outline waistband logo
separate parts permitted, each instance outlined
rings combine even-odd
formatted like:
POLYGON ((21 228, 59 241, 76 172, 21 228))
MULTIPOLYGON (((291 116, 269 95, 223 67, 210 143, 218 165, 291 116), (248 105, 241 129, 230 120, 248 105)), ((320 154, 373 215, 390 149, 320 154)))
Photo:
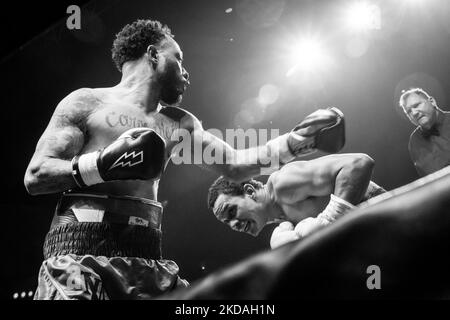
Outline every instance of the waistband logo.
POLYGON ((142 218, 133 216, 131 216, 130 215, 128 224, 131 225, 135 225, 147 227, 149 226, 149 222, 146 220, 142 218))

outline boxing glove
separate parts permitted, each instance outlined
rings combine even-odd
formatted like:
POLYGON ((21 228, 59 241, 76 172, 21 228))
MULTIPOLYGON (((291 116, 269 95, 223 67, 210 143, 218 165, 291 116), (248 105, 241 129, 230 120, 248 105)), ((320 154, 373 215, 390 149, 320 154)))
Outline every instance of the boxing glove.
POLYGON ((308 217, 299 222, 295 227, 294 231, 299 238, 303 238, 324 227, 329 224, 331 223, 327 221, 327 220, 319 218, 308 217))
POLYGON ((314 152, 318 150, 329 153, 335 153, 341 150, 345 143, 345 127, 344 114, 338 109, 334 107, 326 109, 320 109, 309 115, 290 132, 268 142, 271 153, 277 154, 282 164, 286 164, 301 155, 306 155, 314 152))
POLYGON ((294 227, 292 223, 287 221, 285 221, 281 223, 273 230, 270 241, 270 246, 273 250, 274 249, 281 246, 285 244, 299 239, 299 237, 294 230, 294 227))
POLYGON ((134 128, 125 132, 116 140, 113 143, 101 150, 74 157, 72 161, 72 174, 76 183, 79 187, 83 187, 114 180, 146 180, 158 178, 162 173, 164 169, 165 155, 165 143, 161 136, 151 129, 147 128, 134 128))

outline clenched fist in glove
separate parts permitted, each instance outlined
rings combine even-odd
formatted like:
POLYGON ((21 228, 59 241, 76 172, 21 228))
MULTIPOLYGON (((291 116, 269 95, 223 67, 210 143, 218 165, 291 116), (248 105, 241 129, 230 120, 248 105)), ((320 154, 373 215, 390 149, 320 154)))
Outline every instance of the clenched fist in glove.
POLYGON ((329 153, 335 153, 341 150, 345 143, 345 127, 344 114, 338 109, 334 107, 326 109, 320 109, 309 115, 290 132, 268 142, 268 146, 273 154, 277 154, 282 163, 285 164, 293 160, 300 155, 305 155, 314 152, 318 150, 329 153))
POLYGON ((294 230, 294 226, 291 222, 285 221, 281 223, 273 230, 270 241, 270 246, 273 250, 274 249, 287 243, 300 239, 298 235, 294 230))
POLYGON ((111 144, 102 150, 89 153, 74 157, 72 161, 72 174, 78 186, 83 187, 114 180, 147 180, 157 178, 162 174, 164 168, 165 154, 165 143, 161 136, 153 130, 148 128, 134 128, 125 132, 116 140, 111 144))

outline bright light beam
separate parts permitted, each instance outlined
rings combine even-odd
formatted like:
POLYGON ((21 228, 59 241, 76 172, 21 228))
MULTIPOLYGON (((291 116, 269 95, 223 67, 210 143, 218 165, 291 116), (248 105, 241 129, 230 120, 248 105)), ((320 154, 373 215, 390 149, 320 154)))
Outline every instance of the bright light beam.
POLYGON ((378 5, 364 1, 358 1, 353 3, 347 8, 345 16, 345 21, 348 27, 354 31, 360 31, 377 30, 381 29, 381 11, 378 5))
POLYGON ((290 68, 285 76, 289 77, 298 71, 305 72, 314 72, 321 68, 326 62, 327 57, 319 41, 313 38, 305 38, 292 48, 291 56, 290 58, 292 62, 293 67, 290 68))

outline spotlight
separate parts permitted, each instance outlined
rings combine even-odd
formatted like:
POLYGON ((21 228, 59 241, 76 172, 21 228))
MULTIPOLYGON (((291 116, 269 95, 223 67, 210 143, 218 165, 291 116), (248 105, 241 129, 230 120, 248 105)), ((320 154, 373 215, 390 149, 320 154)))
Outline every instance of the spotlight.
POLYGON ((324 51, 320 42, 316 38, 308 37, 310 38, 305 38, 298 42, 292 49, 290 60, 292 61, 293 67, 290 68, 285 76, 289 77, 298 71, 307 72, 311 72, 323 67, 327 60, 327 57, 324 51))
POLYGON ((347 9, 345 17, 345 21, 349 28, 354 31, 360 31, 377 30, 381 29, 381 11, 379 6, 375 4, 364 1, 358 1, 351 4, 347 9))
POLYGON ((14 293, 13 295, 13 299, 18 299, 19 298, 19 294, 18 293, 14 293))

